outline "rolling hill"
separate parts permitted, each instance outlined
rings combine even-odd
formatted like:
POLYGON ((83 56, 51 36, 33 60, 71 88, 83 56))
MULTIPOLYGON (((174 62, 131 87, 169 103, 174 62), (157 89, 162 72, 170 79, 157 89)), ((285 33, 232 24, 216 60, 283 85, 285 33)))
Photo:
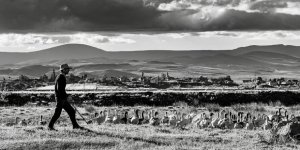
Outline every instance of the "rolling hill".
POLYGON ((275 59, 284 59, 293 60, 297 61, 300 60, 300 58, 292 56, 292 55, 283 54, 274 52, 270 52, 258 51, 250 51, 252 52, 248 52, 237 56, 241 56, 249 58, 249 57, 251 58, 255 57, 256 58, 266 59, 264 58, 275 59))
POLYGON ((190 74, 194 76, 207 74, 206 70, 198 70, 194 68, 213 68, 208 72, 211 74, 219 74, 221 70, 225 70, 227 74, 238 75, 240 73, 247 74, 247 70, 251 74, 256 71, 259 72, 266 70, 266 75, 273 75, 280 71, 284 71, 290 73, 287 75, 300 76, 300 72, 297 71, 300 69, 300 46, 278 45, 258 46, 256 45, 238 48, 233 50, 184 50, 180 51, 158 50, 136 51, 122 51, 112 52, 106 51, 90 46, 79 44, 67 44, 39 51, 27 53, 14 53, 0 52, 0 75, 20 75, 39 76, 51 72, 53 68, 57 69, 60 64, 67 63, 74 67, 74 73, 78 74, 83 73, 87 73, 93 76, 113 75, 116 76, 129 75, 133 76, 142 72, 159 74, 163 72, 172 72, 177 74, 181 72, 185 75, 190 74))
MULTIPOLYGON (((234 56, 238 57, 252 54, 253 55, 258 55, 261 57, 270 57, 270 55, 277 55, 276 57, 282 54, 283 55, 279 57, 291 57, 300 58, 300 47, 294 46, 277 45, 263 46, 254 46, 242 47, 237 49, 231 50, 203 50, 177 51, 159 50, 137 51, 126 51, 110 52, 99 49, 91 46, 79 44, 69 44, 55 47, 44 50, 34 52, 24 53, 14 53, 0 52, 0 65, 12 64, 27 65, 48 64, 50 63, 56 65, 63 63, 88 63, 86 62, 95 63, 119 63, 123 61, 132 60, 144 60, 150 62, 160 61, 163 62, 169 62, 180 61, 188 63, 193 63, 191 58, 199 58, 210 57, 221 54, 225 54, 229 56, 234 56)), ((197 62, 197 59, 194 60, 197 62)))
POLYGON ((113 69, 129 69, 133 67, 133 66, 127 63, 123 63, 125 64, 95 64, 83 65, 76 67, 74 67, 74 69, 84 71, 102 70, 113 69))
POLYGON ((0 74, 3 75, 23 75, 35 77, 39 77, 40 76, 48 73, 49 72, 53 71, 54 68, 56 70, 60 68, 54 66, 50 66, 34 65, 31 66, 28 66, 17 69, 8 69, 0 70, 0 74))
POLYGON ((247 53, 256 51, 257 52, 269 52, 281 54, 288 55, 300 58, 300 48, 299 46, 283 45, 279 44, 281 45, 274 45, 260 46, 254 45, 245 47, 241 47, 230 51, 229 54, 236 55, 240 55, 245 54, 247 53))
POLYGON ((103 56, 107 52, 91 46, 79 44, 66 44, 68 45, 64 45, 51 48, 44 50, 34 52, 20 53, 14 53, 0 52, 0 65, 10 64, 14 64, 16 63, 26 65, 29 63, 32 65, 34 64, 38 64, 42 62, 57 60, 72 59, 83 59, 103 56))
POLYGON ((139 75, 123 71, 116 70, 112 70, 108 69, 110 70, 95 71, 89 72, 82 72, 77 74, 77 75, 81 75, 85 74, 89 77, 96 77, 94 78, 105 77, 103 76, 108 77, 120 77, 124 76, 129 77, 140 77, 139 75))

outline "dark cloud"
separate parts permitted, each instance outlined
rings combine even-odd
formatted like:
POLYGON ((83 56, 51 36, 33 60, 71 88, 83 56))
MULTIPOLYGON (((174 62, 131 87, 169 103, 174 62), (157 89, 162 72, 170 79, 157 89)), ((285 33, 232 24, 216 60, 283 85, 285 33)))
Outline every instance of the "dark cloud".
POLYGON ((139 0, 62 0, 27 0, 23 1, 17 0, 0 0, 0 29, 5 30, 42 30, 49 30, 53 31, 60 30, 87 30, 110 29, 142 28, 151 28, 155 23, 155 19, 160 13, 156 8, 144 5, 143 1, 139 0))
POLYGON ((226 30, 293 30, 300 29, 300 16, 294 15, 283 14, 261 13, 248 13, 244 11, 232 10, 228 10, 221 15, 215 18, 202 18, 197 19, 193 18, 198 15, 199 12, 192 10, 181 11, 171 12, 164 14, 160 19, 166 28, 173 30, 194 30, 203 31, 226 30))
POLYGON ((207 24, 206 25, 206 29, 209 30, 221 30, 219 29, 226 30, 275 30, 279 30, 283 29, 290 30, 300 29, 300 16, 294 15, 283 14, 263 13, 248 13, 243 11, 229 10, 219 18, 211 21, 207 24))
MULTIPOLYGON (((215 15, 216 10, 212 10, 190 9, 186 7, 178 10, 170 11, 164 11, 158 8, 162 3, 167 4, 171 4, 173 0, 0 0, 0 32, 7 32, 11 31, 32 32, 73 31, 92 31, 115 30, 167 30, 171 31, 178 30, 195 30, 199 31, 214 30, 247 30, 251 29, 264 30, 278 29, 285 30, 300 29, 300 16, 296 15, 275 13, 275 8, 287 8, 287 2, 299 2, 296 0, 269 0, 259 1, 253 0, 249 5, 249 10, 238 10, 233 8, 238 6, 246 0, 201 0, 197 1, 193 0, 188 0, 190 5, 210 6, 211 5, 226 9, 221 14, 215 15), (248 12, 253 9, 257 12, 248 12), (232 7, 231 9, 225 8, 228 6, 232 7)), ((174 0, 175 3, 181 0, 174 0)))
POLYGON ((54 20, 66 18, 64 12, 61 8, 61 1, 57 0, 53 0, 49 1, 45 0, 42 1, 38 0, 27 0, 23 1, 15 0, 1 0, 0 3, 0 12, 1 28, 4 29, 24 29, 33 28, 36 24, 47 23, 52 20, 56 19, 54 20))
POLYGON ((153 22, 155 18, 160 14, 154 7, 146 7, 143 2, 144 1, 138 0, 68 0, 67 5, 71 13, 82 20, 100 25, 117 26, 135 26, 137 27, 142 26, 146 26, 152 22, 153 22))
POLYGON ((288 6, 287 2, 289 1, 285 0, 266 0, 264 1, 259 1, 255 2, 250 5, 250 9, 254 10, 258 10, 262 12, 272 12, 277 8, 285 8, 288 6))

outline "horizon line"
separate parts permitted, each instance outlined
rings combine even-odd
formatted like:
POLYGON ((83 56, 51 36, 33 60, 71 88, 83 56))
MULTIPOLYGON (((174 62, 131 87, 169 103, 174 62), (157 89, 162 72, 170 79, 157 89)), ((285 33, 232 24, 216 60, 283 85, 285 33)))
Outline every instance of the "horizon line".
POLYGON ((288 44, 274 44, 258 45, 254 45, 242 46, 231 49, 191 49, 183 50, 185 49, 180 50, 170 49, 154 49, 134 50, 135 49, 131 50, 115 51, 113 51, 105 50, 101 48, 99 48, 95 46, 86 44, 78 43, 69 43, 65 44, 62 44, 54 46, 52 46, 48 48, 31 51, 26 52, 12 51, 0 51, 0 53, 32 53, 36 52, 45 51, 55 48, 66 46, 78 45, 82 46, 91 47, 97 49, 101 51, 110 52, 137 52, 154 51, 175 51, 173 52, 180 51, 230 51, 235 50, 240 48, 255 47, 255 46, 258 47, 276 46, 287 46, 296 47, 300 47, 300 46, 288 44))

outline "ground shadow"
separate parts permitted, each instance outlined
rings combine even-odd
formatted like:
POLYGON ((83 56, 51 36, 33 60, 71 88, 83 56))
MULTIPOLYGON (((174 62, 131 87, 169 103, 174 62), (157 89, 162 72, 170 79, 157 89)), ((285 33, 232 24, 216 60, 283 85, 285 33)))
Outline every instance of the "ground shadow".
POLYGON ((143 138, 139 137, 133 137, 122 135, 115 134, 108 132, 101 132, 92 130, 84 127, 84 129, 82 130, 93 133, 97 135, 112 137, 117 138, 129 140, 144 142, 146 143, 153 144, 161 146, 162 145, 167 146, 171 145, 171 143, 164 141, 165 142, 156 140, 154 138, 148 139, 143 138))

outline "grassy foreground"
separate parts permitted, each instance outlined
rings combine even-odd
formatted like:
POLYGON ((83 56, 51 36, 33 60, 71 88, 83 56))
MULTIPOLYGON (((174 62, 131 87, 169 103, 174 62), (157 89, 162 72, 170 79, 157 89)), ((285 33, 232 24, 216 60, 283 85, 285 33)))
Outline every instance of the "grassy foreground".
MULTIPOLYGON (((87 125, 82 121, 78 121, 81 125, 89 129, 91 131, 73 130, 71 127, 70 121, 66 118, 66 113, 63 111, 60 121, 55 126, 58 131, 47 131, 46 126, 34 125, 22 126, 18 125, 10 127, 4 125, 3 123, 21 114, 26 117, 37 118, 43 112, 48 115, 51 116, 53 109, 48 107, 30 107, 26 108, 22 107, 12 107, 10 108, 0 108, 1 116, 0 125, 0 149, 84 149, 118 149, 127 150, 154 149, 158 150, 181 149, 239 149, 237 150, 246 149, 300 149, 300 146, 295 143, 289 143, 272 145, 267 142, 269 132, 260 129, 256 130, 232 129, 234 130, 208 129, 197 129, 190 127, 186 129, 180 129, 163 126, 155 127, 147 125, 141 125, 105 124, 101 125, 91 124, 87 125), (26 116, 26 112, 30 109, 37 111, 26 116), (10 111, 14 111, 16 113, 8 112, 10 111)), ((83 112, 83 108, 79 111, 83 112)))

